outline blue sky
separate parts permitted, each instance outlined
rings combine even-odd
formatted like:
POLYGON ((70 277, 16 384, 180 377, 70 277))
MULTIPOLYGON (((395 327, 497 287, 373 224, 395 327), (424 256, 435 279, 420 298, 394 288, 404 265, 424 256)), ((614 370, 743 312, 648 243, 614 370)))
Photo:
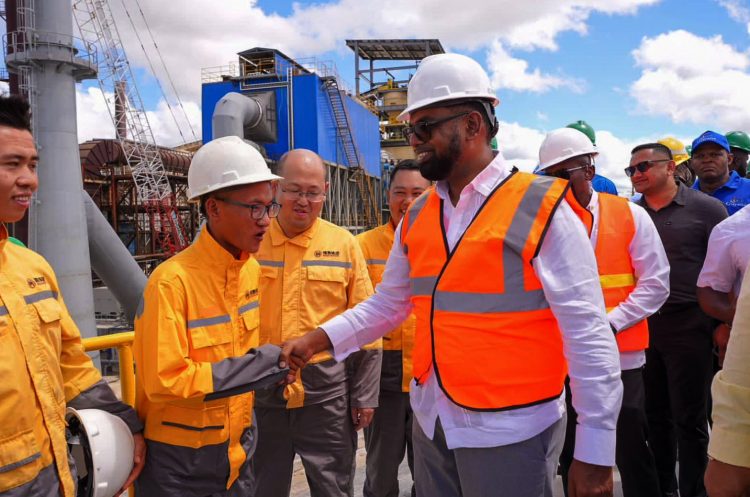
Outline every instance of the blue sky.
MULTIPOLYGON (((750 0, 540 0, 521 2, 514 0, 465 0, 457 11, 455 0, 390 0, 386 2, 363 2, 359 0, 223 0, 206 15, 204 0, 139 0, 186 107, 189 120, 198 125, 200 113, 200 68, 225 64, 236 59, 236 52, 255 46, 275 47, 296 58, 312 57, 336 62, 340 73, 353 88, 353 53, 345 47, 345 38, 439 38, 448 49, 470 55, 488 69, 502 103, 499 109, 501 150, 512 162, 531 168, 544 133, 578 119, 586 119, 600 134, 601 164, 624 188, 628 183, 620 171, 631 147, 639 142, 672 135, 687 141, 709 127, 724 132, 734 129, 750 130, 750 35, 750 0)), ((129 25, 124 21, 118 24, 159 142, 173 145, 181 140, 129 25)), ((108 134, 107 113, 95 83, 89 82, 79 88, 79 132, 81 140, 108 134)), ((111 2, 117 19, 125 19, 117 2, 111 2)), ((163 86, 168 89, 168 81, 160 74, 163 86)), ((167 99, 176 102, 170 90, 167 99)))

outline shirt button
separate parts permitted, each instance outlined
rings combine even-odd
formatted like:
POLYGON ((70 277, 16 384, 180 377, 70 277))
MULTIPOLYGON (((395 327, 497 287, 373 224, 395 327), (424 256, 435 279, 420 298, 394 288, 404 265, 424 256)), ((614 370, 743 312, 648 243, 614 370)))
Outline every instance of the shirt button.
POLYGON ((666 220, 665 225, 670 226, 668 225, 672 225, 672 222, 671 221, 667 221, 666 220))

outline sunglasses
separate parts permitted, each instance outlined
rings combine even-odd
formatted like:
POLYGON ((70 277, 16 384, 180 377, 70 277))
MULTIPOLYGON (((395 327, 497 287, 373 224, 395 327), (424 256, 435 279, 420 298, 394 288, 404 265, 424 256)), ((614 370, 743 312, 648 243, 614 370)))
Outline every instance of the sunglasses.
POLYGON ((431 121, 421 121, 412 125, 406 126, 403 131, 403 135, 408 143, 410 141, 412 136, 415 136, 422 142, 430 141, 433 129, 442 124, 451 120, 468 115, 472 112, 470 111, 460 113, 448 116, 447 117, 431 121))
POLYGON ((544 175, 552 177, 568 180, 570 179, 570 173, 579 170, 585 169, 592 166, 591 164, 585 165, 568 169, 562 169, 551 173, 547 172, 544 172, 544 175))
POLYGON ((636 171, 643 173, 647 172, 650 168, 661 162, 670 162, 672 159, 661 159, 657 160, 651 160, 643 161, 632 166, 630 166, 624 169, 625 173, 628 177, 632 177, 636 171))

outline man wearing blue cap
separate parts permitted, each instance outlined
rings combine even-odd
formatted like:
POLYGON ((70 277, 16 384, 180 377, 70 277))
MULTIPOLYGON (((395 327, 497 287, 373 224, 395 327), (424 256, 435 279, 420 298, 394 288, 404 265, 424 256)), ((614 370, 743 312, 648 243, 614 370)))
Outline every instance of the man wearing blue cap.
POLYGON ((698 177, 693 186, 694 189, 699 190, 720 200, 725 206, 730 216, 746 205, 750 204, 750 179, 740 177, 736 171, 730 171, 729 166, 733 158, 729 143, 724 135, 711 131, 706 131, 693 141, 691 163, 698 177))

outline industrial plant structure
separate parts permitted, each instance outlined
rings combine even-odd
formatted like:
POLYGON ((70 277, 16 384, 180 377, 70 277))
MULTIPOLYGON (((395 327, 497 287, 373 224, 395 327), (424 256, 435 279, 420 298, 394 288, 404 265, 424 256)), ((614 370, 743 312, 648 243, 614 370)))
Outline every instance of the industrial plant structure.
POLYGON ((332 65, 315 61, 295 61, 278 50, 267 48, 252 48, 238 54, 238 64, 203 69, 202 102, 204 143, 218 136, 215 129, 216 112, 228 94, 239 94, 249 98, 258 106, 257 120, 263 115, 267 121, 261 134, 248 129, 253 124, 246 122, 244 137, 261 144, 263 152, 272 166, 286 152, 295 148, 309 149, 319 154, 329 168, 330 191, 323 214, 325 218, 354 232, 373 227, 380 223, 380 189, 381 167, 379 120, 375 112, 345 90, 332 65))

